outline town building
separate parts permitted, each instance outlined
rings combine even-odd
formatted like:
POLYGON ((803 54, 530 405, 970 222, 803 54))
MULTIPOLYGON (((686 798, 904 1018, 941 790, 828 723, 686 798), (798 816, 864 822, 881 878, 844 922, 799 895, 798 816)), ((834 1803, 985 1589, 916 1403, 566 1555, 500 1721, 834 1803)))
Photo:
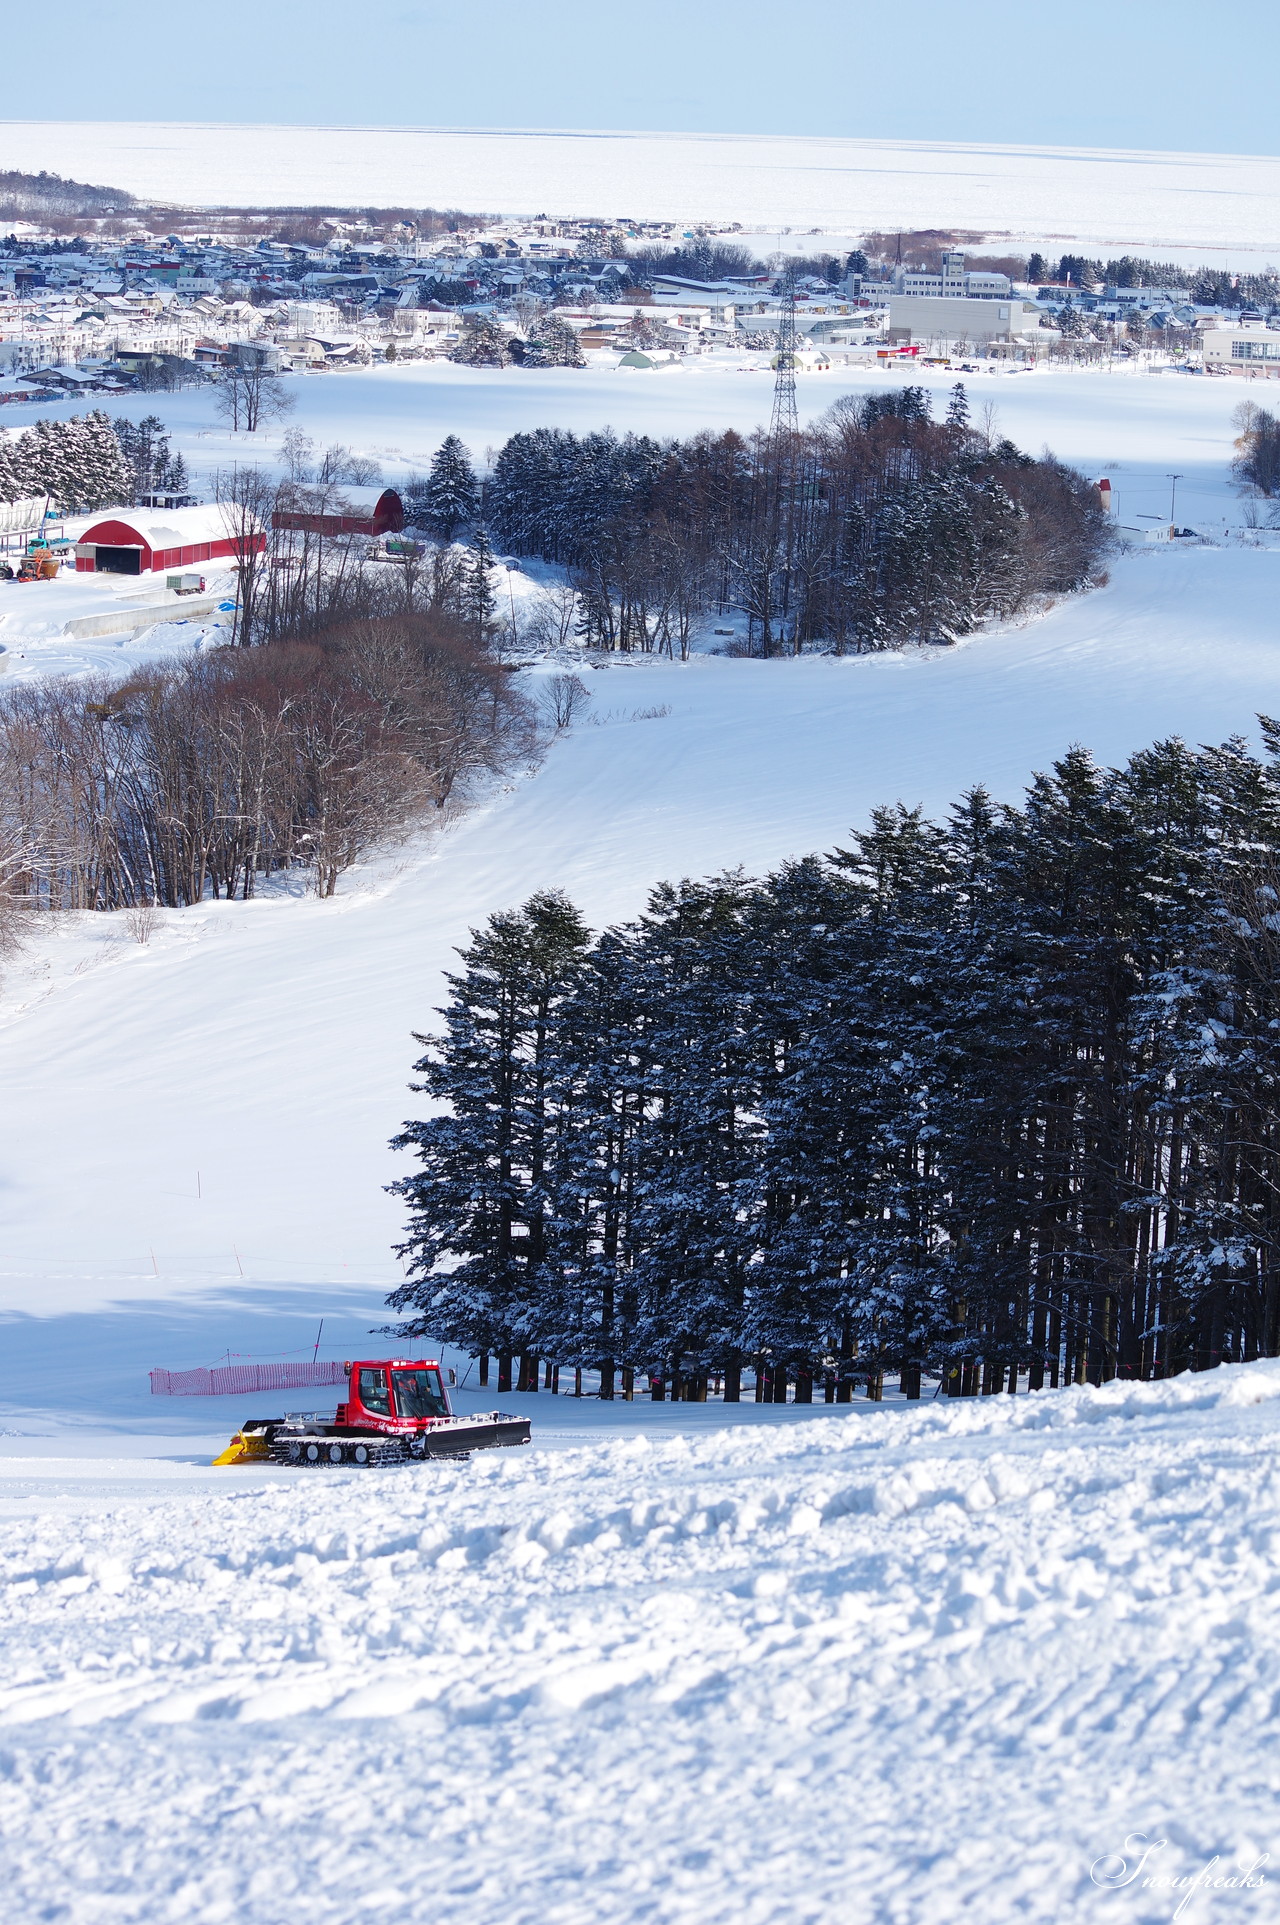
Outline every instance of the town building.
POLYGON ((1008 301, 1012 292, 1012 282, 1002 273, 966 270, 964 254, 958 250, 943 251, 940 269, 936 272, 899 267, 894 272, 893 291, 901 295, 929 298, 1003 300, 1008 301))
POLYGON ((1280 331, 1253 327, 1232 329, 1208 328, 1201 334, 1201 345, 1206 369, 1220 369, 1251 375, 1280 376, 1280 331))
POLYGON ((977 349, 992 343, 1008 343, 1024 335, 1033 335, 1039 326, 1039 310, 1019 297, 1002 301, 951 295, 933 296, 898 294, 889 297, 889 343, 967 342, 977 349))

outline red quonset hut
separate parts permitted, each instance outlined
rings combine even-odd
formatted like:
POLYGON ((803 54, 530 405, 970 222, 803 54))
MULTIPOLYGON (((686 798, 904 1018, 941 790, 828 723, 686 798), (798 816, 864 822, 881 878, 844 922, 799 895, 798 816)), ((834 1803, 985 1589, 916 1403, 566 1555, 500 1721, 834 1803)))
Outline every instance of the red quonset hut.
POLYGON ((402 499, 395 489, 357 489, 343 489, 341 496, 334 499, 330 508, 322 512, 285 508, 275 510, 272 519, 275 530, 305 532, 328 536, 350 534, 374 537, 401 533, 406 525, 402 499))
POLYGON ((245 535, 228 533, 228 516, 216 505, 167 510, 118 509, 89 524, 75 541, 76 572, 106 572, 131 575, 162 571, 220 559, 238 559, 246 548, 261 553, 267 544, 264 532, 245 535))

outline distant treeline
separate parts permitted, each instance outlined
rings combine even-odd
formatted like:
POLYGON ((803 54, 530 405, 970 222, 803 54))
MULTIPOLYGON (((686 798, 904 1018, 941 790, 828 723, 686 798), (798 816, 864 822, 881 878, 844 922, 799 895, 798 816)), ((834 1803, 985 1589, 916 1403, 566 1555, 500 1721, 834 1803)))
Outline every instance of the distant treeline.
POLYGON ((625 651, 687 652, 692 625, 708 610, 745 612, 753 649, 765 655, 817 646, 855 652, 962 636, 990 617, 1010 617, 1036 597, 1074 592, 1093 580, 1112 539, 1095 490, 1080 474, 1048 456, 1038 460, 973 430, 963 388, 956 386, 946 422, 934 422, 922 387, 840 400, 814 428, 790 437, 702 433, 686 441, 545 429, 513 436, 500 451, 484 505, 503 544, 573 570, 584 612, 582 635, 595 647, 625 651))
POLYGON ((1079 287, 1088 281, 1123 288, 1183 289, 1190 303, 1239 309, 1250 306, 1269 308, 1280 304, 1280 275, 1268 270, 1257 274, 1235 275, 1210 265, 1191 270, 1174 264, 1129 256, 1103 261, 1065 253, 1055 265, 1039 255, 1031 256, 1027 274, 1032 281, 1052 279, 1079 287))
POLYGON ((118 188, 85 184, 44 170, 37 174, 0 169, 0 221, 18 219, 48 224, 53 230, 67 232, 71 223, 80 218, 115 232, 121 216, 134 232, 147 215, 182 216, 180 226, 189 234, 243 230, 253 236, 320 247, 333 236, 334 221, 365 226, 388 234, 411 229, 417 238, 430 238, 445 232, 460 232, 484 225, 493 217, 456 210, 401 207, 342 207, 326 205, 291 207, 221 207, 184 210, 171 203, 140 198, 118 188))
POLYGON ((544 894, 473 933, 414 1085, 445 1112, 408 1125, 399 1142, 417 1165, 396 1187, 408 1208, 408 1282, 389 1299, 410 1332, 498 1356, 534 1389, 538 1359, 600 1368, 605 1396, 646 1374, 696 1397, 715 1373, 733 1398, 749 1368, 765 1395, 811 1397, 816 1380, 838 1399, 893 1372, 911 1397, 931 1375, 952 1395, 1153 1376, 1280 1352, 1280 725, 1264 722, 1267 756, 1165 742, 1108 771, 1074 750, 1013 809, 971 792, 942 826, 902 808, 880 810, 847 850, 794 863, 759 883, 733 875, 657 889, 644 916, 592 939, 568 900, 544 894))
POLYGON ((45 171, 35 174, 10 169, 0 171, 0 219, 40 220, 46 216, 105 216, 133 209, 138 205, 134 196, 113 187, 88 185, 45 171))

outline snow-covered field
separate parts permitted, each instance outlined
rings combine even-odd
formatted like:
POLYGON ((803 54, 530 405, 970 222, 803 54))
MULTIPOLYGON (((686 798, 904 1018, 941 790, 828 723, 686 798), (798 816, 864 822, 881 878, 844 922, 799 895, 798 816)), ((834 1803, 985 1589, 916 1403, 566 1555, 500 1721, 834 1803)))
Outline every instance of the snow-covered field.
POLYGON ((777 243, 778 230, 820 228, 856 235, 871 229, 955 227, 1031 245, 1086 245, 1107 252, 1189 249, 1239 266, 1280 255, 1280 160, 1271 157, 820 137, 448 128, 329 127, 10 120, 4 126, 0 166, 46 170, 188 205, 427 205, 506 214, 738 222, 777 243))
MULTIPOLYGON (((82 1925, 329 1925, 443 1915, 463 1925, 1003 1921, 1166 1920, 1188 1894, 1147 1877, 1232 1876, 1271 1849, 1277 1789, 1280 1364, 1230 1369, 1164 1386, 837 1411, 528 1400, 536 1447, 455 1466, 320 1478, 206 1467, 238 1418, 282 1399, 150 1399, 145 1371, 244 1354, 377 1355, 381 1296, 396 1281, 388 1138, 411 1109, 412 1032, 430 1025, 452 949, 479 920, 543 887, 567 888, 595 925, 636 911, 654 881, 833 846, 884 799, 944 807, 975 780, 1007 798, 1074 740, 1113 760, 1162 733, 1213 741, 1280 710, 1280 551, 1246 528, 1226 477, 1239 384, 1139 374, 974 377, 971 400, 996 404, 999 430, 1113 478, 1124 519, 1167 511, 1168 473, 1180 473, 1178 514, 1214 543, 1127 555, 1100 591, 954 649, 849 660, 626 662, 588 670, 593 712, 530 770, 459 820, 355 873, 331 903, 284 895, 168 913, 145 946, 116 917, 72 917, 34 938, 0 996, 0 1585, 0 1822, 8 1917, 82 1925)), ((519 426, 750 427, 767 411, 767 380, 708 363, 665 376, 467 371, 438 363, 297 381, 299 426, 383 459, 390 479, 424 461, 452 428, 479 453, 519 426)), ((62 581, 0 591, 0 637, 22 642, 19 673, 108 659, 51 633, 86 590, 62 581)), ((164 417, 199 475, 238 453, 200 395, 129 400, 164 417)), ((1274 1918, 1274 1882, 1191 1896, 1182 1919, 1274 1918)), ((860 381, 813 376, 800 383, 808 415, 860 381)))
MULTIPOLYGON (((392 484, 425 470, 446 433, 459 434, 480 464, 510 433, 553 424, 583 432, 605 425, 657 435, 691 434, 703 428, 750 431, 768 418, 773 378, 765 356, 723 352, 652 372, 619 369, 616 354, 596 354, 583 370, 470 369, 441 360, 296 377, 288 385, 296 407, 287 420, 323 447, 337 441, 377 460, 392 484)), ((993 368, 964 377, 976 419, 991 411, 993 429, 1036 451, 1045 445, 1093 474, 1109 474, 1120 519, 1135 522, 1168 514, 1170 468, 1178 471, 1178 517, 1216 535, 1240 521, 1240 505, 1226 485, 1234 408, 1258 384, 1186 376, 1169 370, 1015 371, 993 368)), ((210 639, 206 621, 124 640, 116 635, 84 642, 63 635, 66 622, 157 597, 144 581, 63 574, 54 584, 0 584, 0 644, 9 673, 71 672, 90 667, 118 667, 210 639)), ((212 498, 216 473, 238 464, 277 463, 282 432, 232 435, 219 420, 207 389, 167 395, 137 394, 108 401, 108 413, 136 418, 157 413, 169 427, 200 493, 212 498)), ((939 415, 957 374, 941 369, 835 369, 796 376, 801 420, 816 420, 840 395, 917 380, 930 389, 939 415)), ((2 425, 19 431, 40 416, 63 418, 84 409, 83 399, 11 406, 2 425)), ((230 585, 225 571, 205 566, 211 592, 230 585)))
POLYGON ((0 1815, 7 1918, 140 1925, 351 1925, 374 1916, 392 1925, 596 1925, 596 1921, 919 1925, 1274 1920, 1280 1626, 1280 1365, 1270 1363, 1162 1384, 846 1413, 701 1431, 615 1425, 595 1441, 385 1474, 191 1473, 129 1488, 129 1464, 69 1469, 9 1456, 0 1475, 4 1626, 0 1663, 0 1815))

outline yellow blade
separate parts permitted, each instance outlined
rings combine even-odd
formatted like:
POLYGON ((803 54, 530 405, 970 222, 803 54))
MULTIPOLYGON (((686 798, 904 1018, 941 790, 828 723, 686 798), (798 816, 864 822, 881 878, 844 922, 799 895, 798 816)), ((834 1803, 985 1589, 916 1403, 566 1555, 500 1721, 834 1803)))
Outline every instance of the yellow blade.
POLYGON ((227 1466, 254 1460, 267 1460, 269 1456, 269 1447, 266 1439, 261 1437, 246 1437, 237 1432, 232 1438, 226 1449, 212 1460, 212 1467, 227 1466))

